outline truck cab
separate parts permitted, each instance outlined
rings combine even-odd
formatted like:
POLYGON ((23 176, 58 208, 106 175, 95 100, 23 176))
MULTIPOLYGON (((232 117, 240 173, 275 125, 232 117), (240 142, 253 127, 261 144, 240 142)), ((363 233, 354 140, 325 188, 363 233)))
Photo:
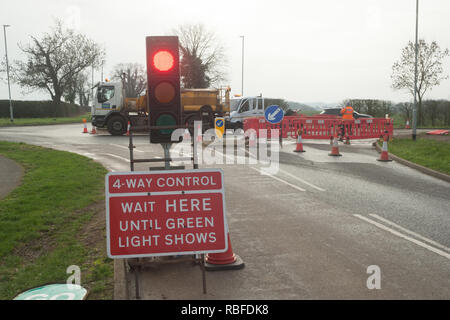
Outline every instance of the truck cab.
POLYGON ((230 108, 230 115, 228 120, 229 122, 229 127, 234 129, 243 128, 244 119, 251 117, 257 117, 264 116, 265 105, 264 104, 264 99, 261 94, 260 96, 248 97, 240 97, 231 99, 230 108))
POLYGON ((92 126, 101 127, 107 126, 108 131, 123 134, 126 130, 126 119, 122 117, 119 117, 120 111, 122 107, 124 93, 122 83, 118 82, 99 82, 96 86, 96 93, 94 97, 94 103, 91 108, 92 122, 92 126), (109 121, 113 116, 116 121, 109 121))

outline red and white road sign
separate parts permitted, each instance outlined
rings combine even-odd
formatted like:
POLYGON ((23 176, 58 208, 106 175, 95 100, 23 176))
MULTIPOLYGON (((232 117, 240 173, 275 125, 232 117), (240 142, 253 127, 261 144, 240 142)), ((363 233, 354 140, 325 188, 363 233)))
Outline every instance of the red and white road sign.
POLYGON ((107 242, 107 253, 110 258, 127 258, 157 256, 223 252, 228 249, 227 232, 223 178, 223 172, 219 169, 202 169, 198 170, 183 170, 163 171, 108 173, 105 178, 107 242))

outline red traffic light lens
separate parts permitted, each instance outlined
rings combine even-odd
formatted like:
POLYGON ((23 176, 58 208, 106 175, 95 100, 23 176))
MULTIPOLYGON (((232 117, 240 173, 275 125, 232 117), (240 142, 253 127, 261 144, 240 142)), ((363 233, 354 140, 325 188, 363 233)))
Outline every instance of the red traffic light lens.
POLYGON ((172 69, 174 65, 174 61, 175 61, 173 56, 170 52, 165 50, 161 50, 161 51, 156 52, 153 57, 153 66, 159 71, 164 71, 162 72, 168 71, 172 69))

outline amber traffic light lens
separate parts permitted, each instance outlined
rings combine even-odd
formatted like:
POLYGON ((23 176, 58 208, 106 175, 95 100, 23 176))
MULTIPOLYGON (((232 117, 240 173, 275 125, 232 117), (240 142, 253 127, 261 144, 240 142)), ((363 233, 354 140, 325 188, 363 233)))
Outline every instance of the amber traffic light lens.
POLYGON ((159 71, 163 71, 164 72, 169 71, 173 68, 174 64, 174 58, 172 54, 168 51, 162 50, 163 51, 158 51, 153 57, 153 64, 155 68, 159 71))
POLYGON ((159 103, 168 103, 172 101, 174 99, 175 95, 175 89, 173 85, 169 82, 162 82, 158 84, 154 90, 154 94, 156 99, 159 103))

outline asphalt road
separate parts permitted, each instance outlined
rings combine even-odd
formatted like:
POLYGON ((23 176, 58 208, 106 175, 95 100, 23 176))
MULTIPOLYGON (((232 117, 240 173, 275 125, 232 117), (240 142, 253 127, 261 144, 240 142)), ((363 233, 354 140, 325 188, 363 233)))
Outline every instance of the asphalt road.
MULTIPOLYGON (((279 155, 279 171, 274 174, 260 174, 264 165, 234 164, 212 165, 224 169, 227 215, 233 249, 247 264, 243 270, 207 272, 207 295, 202 293, 200 268, 187 263, 151 267, 141 273, 141 291, 143 299, 450 299, 450 184, 394 162, 385 163, 376 161, 379 156, 371 147, 371 141, 355 141, 349 146, 340 146, 341 157, 328 157, 330 147, 327 141, 320 142, 304 140, 305 153, 293 153, 295 141, 285 141, 279 155), (381 274, 381 289, 368 289, 366 282, 369 276, 368 266, 379 266, 381 274)), ((82 134, 82 124, 34 127, 0 128, 0 140, 19 141, 82 154, 102 163, 110 171, 129 171, 128 137, 113 137, 104 132, 97 135, 82 134)), ((150 145, 148 135, 135 136, 135 157, 162 157, 162 148, 158 145, 150 145)), ((148 165, 140 164, 135 170, 148 170, 148 165)), ((130 296, 134 295, 134 283, 130 281, 130 296)))

